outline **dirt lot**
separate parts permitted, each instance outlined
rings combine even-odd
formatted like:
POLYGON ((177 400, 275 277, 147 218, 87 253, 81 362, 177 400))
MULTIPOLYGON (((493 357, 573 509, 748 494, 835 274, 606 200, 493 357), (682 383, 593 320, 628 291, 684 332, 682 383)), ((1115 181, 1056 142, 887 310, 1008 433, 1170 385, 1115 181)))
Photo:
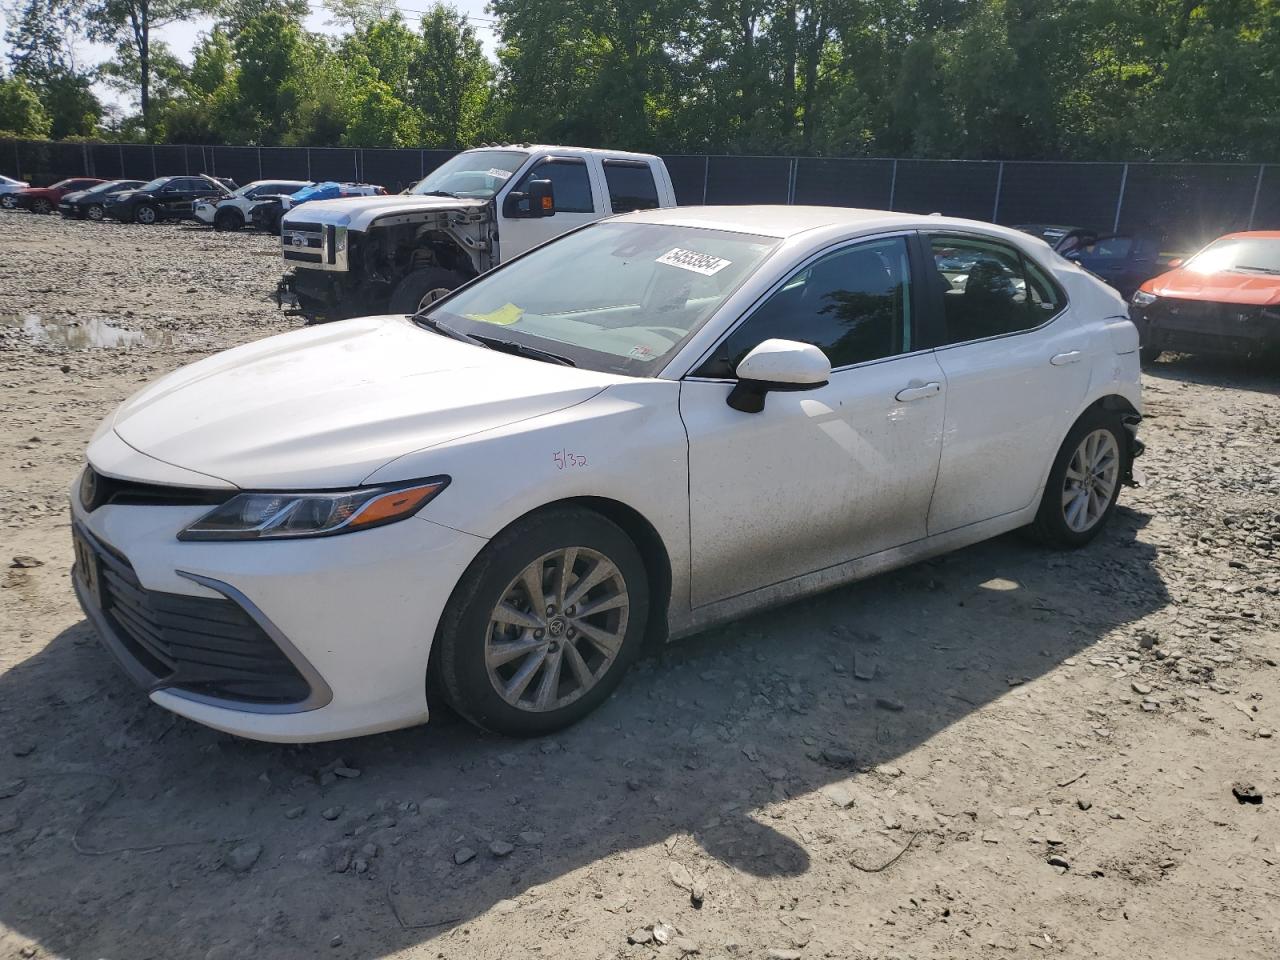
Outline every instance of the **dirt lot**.
POLYGON ((1175 357, 1146 376, 1146 488, 1126 492, 1111 530, 1087 550, 1059 555, 1008 537, 702 635, 641 664, 606 708, 555 740, 516 743, 482 735, 442 713, 428 727, 338 744, 288 748, 242 741, 198 727, 147 703, 99 648, 72 598, 66 494, 96 421, 143 382, 210 351, 291 328, 267 299, 279 272, 274 239, 171 226, 95 225, 15 213, 0 216, 7 240, 0 264, 0 560, 0 957, 129 958, 682 958, 1097 957, 1268 958, 1280 953, 1280 372, 1175 357), (1262 793, 1262 804, 1237 801, 1236 782, 1262 793))

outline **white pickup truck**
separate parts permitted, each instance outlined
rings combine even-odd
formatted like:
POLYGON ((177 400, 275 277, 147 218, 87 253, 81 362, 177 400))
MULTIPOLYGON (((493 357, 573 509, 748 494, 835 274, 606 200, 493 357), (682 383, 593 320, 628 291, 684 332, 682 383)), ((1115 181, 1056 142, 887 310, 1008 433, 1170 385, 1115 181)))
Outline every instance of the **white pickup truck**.
POLYGON ((479 274, 569 230, 621 212, 677 205, 671 178, 662 160, 652 155, 574 147, 512 144, 470 150, 457 154, 403 194, 310 202, 284 216, 281 231, 283 257, 290 270, 279 283, 278 300, 313 322, 384 313, 412 313, 479 274))

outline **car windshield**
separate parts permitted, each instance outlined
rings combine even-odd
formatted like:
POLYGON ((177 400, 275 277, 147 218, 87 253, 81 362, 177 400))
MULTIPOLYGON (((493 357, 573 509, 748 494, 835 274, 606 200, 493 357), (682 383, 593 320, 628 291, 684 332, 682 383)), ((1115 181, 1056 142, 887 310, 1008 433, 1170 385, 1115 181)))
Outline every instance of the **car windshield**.
POLYGON ((1185 269, 1200 273, 1214 273, 1228 271, 1280 274, 1280 239, 1261 237, 1229 237, 1214 241, 1191 258, 1185 265, 1185 269))
POLYGON ((460 197, 486 200, 494 196, 511 176, 528 159, 528 154, 522 152, 494 150, 475 150, 458 154, 437 168, 408 192, 415 195, 445 194, 460 197))
POLYGON ((585 368, 634 376, 654 376, 674 352, 758 266, 779 243, 776 238, 693 227, 619 221, 598 223, 568 234, 492 272, 425 313, 425 324, 437 323, 451 330, 506 349, 528 348, 553 354, 585 368))
POLYGON ((141 191, 153 191, 161 188, 173 178, 167 176, 154 179, 137 188, 141 191))

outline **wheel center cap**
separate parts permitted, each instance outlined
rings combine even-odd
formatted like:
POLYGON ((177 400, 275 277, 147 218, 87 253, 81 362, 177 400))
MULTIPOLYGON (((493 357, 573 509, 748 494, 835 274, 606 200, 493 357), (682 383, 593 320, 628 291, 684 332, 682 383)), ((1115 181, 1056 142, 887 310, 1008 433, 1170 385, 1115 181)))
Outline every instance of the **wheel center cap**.
POLYGON ((549 621, 547 629, 549 634, 553 637, 559 637, 563 635, 566 629, 566 623, 564 619, 560 617, 554 617, 549 621))

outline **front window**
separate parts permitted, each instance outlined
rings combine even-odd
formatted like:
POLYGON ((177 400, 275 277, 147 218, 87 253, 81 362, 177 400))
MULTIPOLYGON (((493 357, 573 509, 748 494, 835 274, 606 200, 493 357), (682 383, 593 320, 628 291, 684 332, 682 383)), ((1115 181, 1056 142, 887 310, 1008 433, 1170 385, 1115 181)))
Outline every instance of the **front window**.
POLYGON ((1200 273, 1234 272, 1280 274, 1280 239, 1257 237, 1219 238, 1192 257, 1185 265, 1185 269, 1200 273))
POLYGON ((601 222, 566 235, 490 273, 428 312, 427 316, 467 335, 511 342, 561 356, 584 368, 636 376, 654 376, 691 333, 704 323, 777 245, 775 238, 701 228, 630 222, 601 222))
POLYGON ((427 176, 408 192, 414 195, 441 195, 486 200, 493 197, 528 157, 524 152, 495 150, 476 150, 461 153, 451 158, 427 176))
POLYGON ((142 191, 151 191, 158 190, 169 182, 173 178, 169 177, 161 177, 148 182, 138 189, 142 191))

